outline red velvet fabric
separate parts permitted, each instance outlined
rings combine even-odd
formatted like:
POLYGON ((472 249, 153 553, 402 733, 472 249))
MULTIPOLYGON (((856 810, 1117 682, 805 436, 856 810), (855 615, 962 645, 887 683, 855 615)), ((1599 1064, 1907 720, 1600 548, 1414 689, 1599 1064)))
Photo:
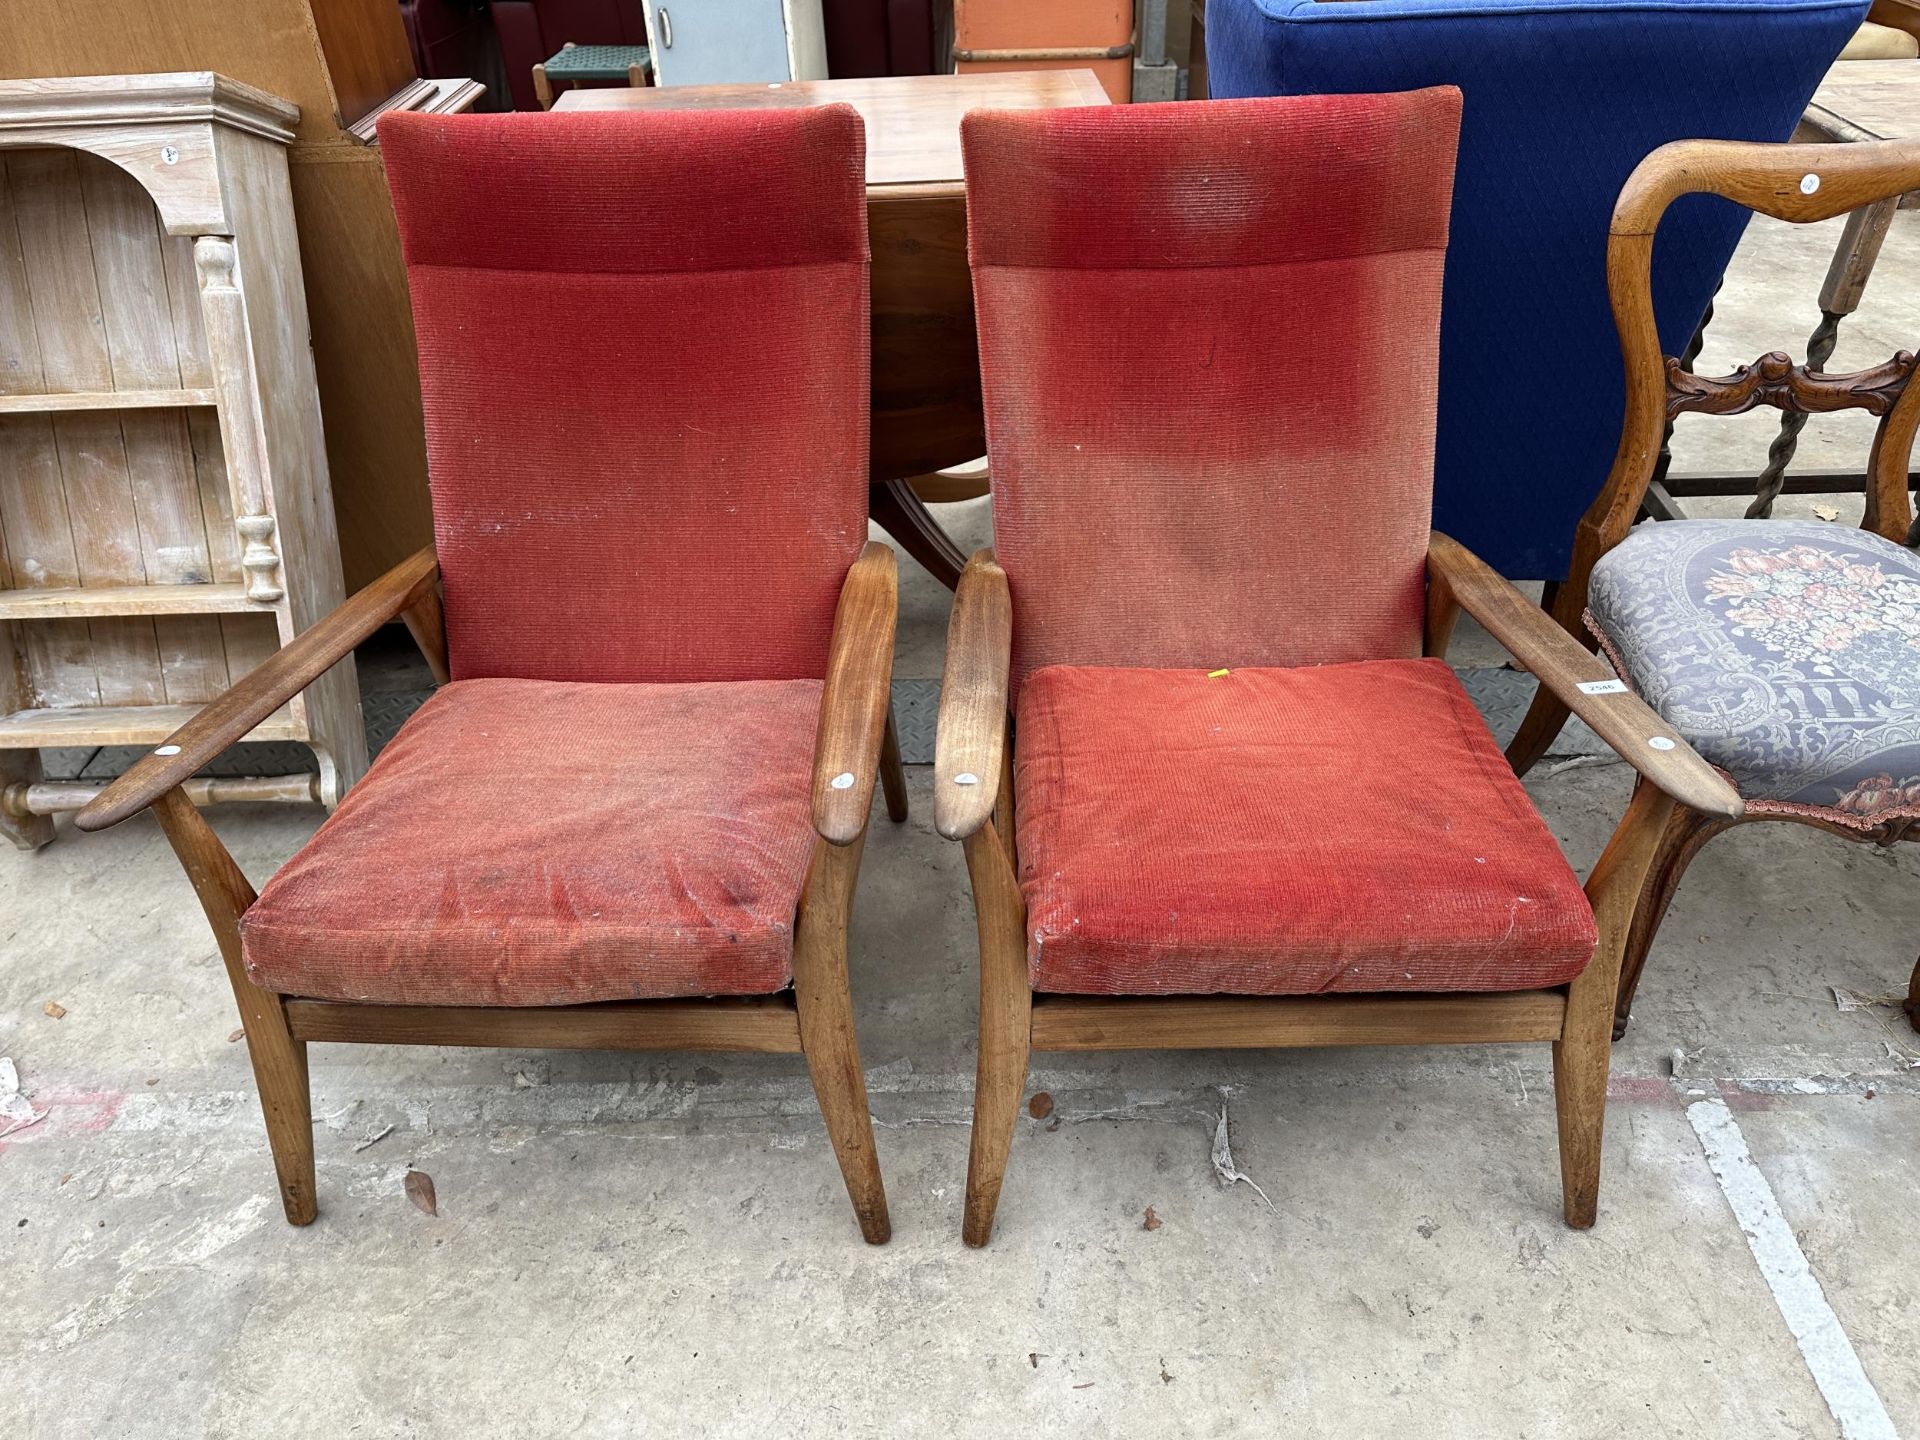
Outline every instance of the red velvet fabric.
POLYGON ((812 850, 810 777, 822 684, 816 680, 714 684, 597 685, 503 679, 456 682, 439 690, 407 723, 311 841, 272 878, 241 922, 245 965, 255 982, 278 993, 336 1000, 445 1005, 537 1006, 641 998, 774 992, 790 983, 794 920, 812 850))
POLYGON ((994 497, 996 554, 1010 577, 1015 613, 1015 682, 1050 664, 1144 666, 1293 665, 1419 655, 1431 489, 1440 292, 1460 98, 1452 88, 1402 93, 972 114, 963 121, 969 225, 994 497))
POLYGON ((1598 935, 1581 886, 1451 670, 1440 660, 1391 660, 1288 669, 1237 669, 1217 679, 1195 670, 1050 667, 1031 674, 1019 697, 1016 779, 1019 875, 1028 910, 1030 972, 1037 991, 1106 994, 1498 991, 1568 982, 1590 961, 1598 935))
POLYGON ((869 337, 863 124, 849 106, 794 110, 383 117, 379 132, 408 269, 419 348, 438 553, 445 585, 449 656, 455 676, 617 682, 783 679, 824 675, 832 619, 843 577, 866 538, 869 337))

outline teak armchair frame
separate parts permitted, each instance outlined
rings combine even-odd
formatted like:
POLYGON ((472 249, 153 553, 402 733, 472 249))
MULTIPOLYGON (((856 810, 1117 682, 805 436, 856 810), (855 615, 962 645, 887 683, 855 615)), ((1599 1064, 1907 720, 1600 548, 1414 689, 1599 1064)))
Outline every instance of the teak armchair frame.
POLYGON ((1033 993, 1029 980, 1026 914, 1017 875, 1009 688, 1013 611, 1007 576, 988 549, 974 554, 957 589, 942 688, 935 777, 936 829, 963 843, 974 895, 981 956, 981 1030, 963 1239, 975 1247, 989 1240, 1031 1051, 1282 1047, 1548 1041, 1552 1042, 1565 1219, 1573 1227, 1592 1226, 1596 1212, 1610 1045, 1610 1008, 1636 896, 1676 803, 1716 817, 1738 817, 1742 803, 1729 785, 1633 694, 1586 694, 1581 685, 1611 679, 1611 671, 1496 573, 1450 538, 1435 533, 1430 547, 1425 653, 1443 657, 1460 610, 1471 615, 1641 773, 1627 811, 1585 885, 1600 931, 1594 959, 1570 986, 1519 992, 1261 997, 1234 996, 1102 997, 1033 993))
MULTIPOLYGON (((1736 415, 1766 404, 1791 415, 1861 409, 1879 417, 1869 459, 1862 528, 1900 545, 1908 544, 1913 518, 1908 488, 1911 456, 1920 422, 1920 386, 1910 383, 1920 361, 1908 350, 1858 373, 1826 373, 1774 351, 1724 377, 1699 377, 1660 347, 1652 305, 1650 273, 1655 233, 1666 210, 1685 194, 1713 194, 1776 219, 1802 224, 1826 220, 1920 190, 1920 141, 1890 141, 1846 145, 1779 145, 1699 140, 1670 143, 1653 152, 1632 173, 1615 206, 1607 252, 1608 288, 1625 364, 1626 413, 1616 458, 1602 489, 1579 525, 1569 577, 1553 598, 1551 616, 1566 633, 1591 650, 1599 643, 1584 624, 1591 574, 1600 558, 1624 540, 1635 523, 1659 462, 1667 425, 1680 414, 1736 415)), ((1866 830, 1815 814, 1756 806, 1732 817, 1681 803, 1666 823, 1632 921, 1617 996, 1614 1037, 1623 1035, 1646 957, 1686 868, 1708 840, 1745 820, 1787 820, 1884 847, 1914 836, 1915 820, 1895 819, 1866 830)), ((1542 685, 1507 753, 1516 773, 1526 774, 1564 726, 1570 708, 1559 695, 1542 685)), ((1916 963, 1904 1008, 1920 1030, 1920 968, 1916 963)))
POLYGON ((897 568, 892 550, 870 542, 847 573, 835 617, 810 786, 815 845, 796 921, 792 989, 769 997, 621 1002, 539 1008, 448 1007, 343 1003, 276 994, 253 983, 242 962, 240 920, 256 898, 254 888, 188 797, 190 777, 383 625, 402 618, 440 684, 449 679, 437 562, 425 548, 362 590, 235 685, 85 807, 75 821, 84 830, 101 830, 151 807, 189 877, 214 930, 243 1021, 287 1220, 305 1226, 316 1215, 315 1170, 307 1055, 309 1041, 581 1049, 742 1051, 803 1054, 862 1233, 870 1244, 890 1238, 888 1207, 879 1170, 848 989, 847 929, 877 776, 893 821, 906 819, 907 799, 890 703, 890 680, 897 614, 897 568), (835 789, 833 780, 851 774, 852 785, 835 789))

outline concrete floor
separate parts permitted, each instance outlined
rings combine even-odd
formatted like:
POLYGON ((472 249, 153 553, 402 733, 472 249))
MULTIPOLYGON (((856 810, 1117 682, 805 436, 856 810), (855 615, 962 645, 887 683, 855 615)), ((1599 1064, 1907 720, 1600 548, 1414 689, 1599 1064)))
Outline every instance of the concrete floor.
MULTIPOLYGON (((896 1232, 884 1250, 862 1247, 797 1059, 313 1048, 320 1221, 304 1231, 282 1223, 238 1021, 206 925, 151 819, 0 860, 0 1048, 47 1119, 0 1142, 0 1436, 623 1435, 1393 1434, 1440 1436, 1920 1436, 1919 1039, 1888 1004, 1841 1012, 1831 987, 1874 999, 1899 992, 1914 958, 1920 849, 1888 854, 1790 827, 1747 827, 1710 846, 1679 896, 1616 1060, 1600 1225, 1585 1234, 1561 1226, 1546 1047, 1038 1057, 1031 1086, 1054 1097, 1051 1120, 1021 1120, 992 1248, 959 1246, 977 961, 960 852, 931 833, 928 770, 914 769, 909 825, 875 824, 855 920, 852 978, 896 1232), (1814 1302, 1773 1257, 1781 1308, 1728 1201, 1757 1193, 1751 1170, 1718 1179, 1700 1137, 1729 1115, 1786 1222, 1772 1234, 1811 1266, 1814 1302), (1816 1356, 1857 1355, 1861 1372, 1823 1398, 1795 1335, 1823 1303, 1843 1329, 1803 1337, 1816 1356), (1238 1163, 1266 1192, 1217 1182, 1208 1155, 1223 1102, 1238 1163), (433 1175, 441 1214, 429 1219, 401 1191, 409 1166, 433 1175)), ((1706 365, 1721 368, 1804 336, 1834 231, 1759 224, 1730 277, 1706 365)), ((1904 215, 1837 363, 1879 359, 1920 330, 1920 216, 1904 215)), ((1626 798, 1623 766, 1540 768, 1528 787, 1580 867, 1592 863, 1626 798)), ((228 808, 213 821, 251 875, 263 877, 303 842, 319 818, 305 809, 228 808)), ((1679 468, 1758 467, 1771 427, 1768 415, 1681 427, 1679 468)), ((938 675, 947 597, 908 567, 899 674, 938 675)), ((1810 466, 1856 465, 1865 454, 1860 422, 1817 419, 1802 452, 1810 466)), ((964 543, 985 538, 985 504, 952 507, 964 543)), ((1495 663, 1486 637, 1463 634, 1456 659, 1495 663)))

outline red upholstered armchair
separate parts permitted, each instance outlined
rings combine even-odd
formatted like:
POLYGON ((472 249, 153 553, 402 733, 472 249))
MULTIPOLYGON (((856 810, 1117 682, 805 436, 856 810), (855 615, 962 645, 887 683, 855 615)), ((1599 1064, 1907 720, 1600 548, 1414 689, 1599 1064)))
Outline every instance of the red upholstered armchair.
POLYGON ((385 118, 380 133, 412 286, 425 404, 437 541, 289 645, 96 799, 78 823, 99 829, 152 804, 213 922, 243 1016, 289 1221, 303 1225, 316 1213, 305 1044, 325 1040, 585 1048, 798 1051, 805 1055, 863 1234, 877 1244, 890 1233, 846 986, 846 925, 877 775, 896 820, 906 807, 888 702, 897 588, 892 551, 867 543, 868 289, 862 123, 848 106, 797 111, 385 118), (404 616, 442 683, 330 819, 257 895, 179 787, 208 760, 394 616, 404 616))
POLYGON ((964 1238, 989 1239, 1030 1050, 1552 1040, 1567 1222, 1594 1221, 1613 989, 1632 900, 1674 796, 1722 815, 1739 812, 1735 794, 1596 659, 1477 559, 1429 529, 1440 290, 1460 96, 1450 87, 1408 93, 969 115, 962 127, 997 546, 974 556, 958 587, 942 696, 936 770, 936 827, 966 845, 982 951, 981 1039, 964 1238), (1618 832, 1583 889, 1442 656, 1462 606, 1610 741, 1643 775, 1618 832))

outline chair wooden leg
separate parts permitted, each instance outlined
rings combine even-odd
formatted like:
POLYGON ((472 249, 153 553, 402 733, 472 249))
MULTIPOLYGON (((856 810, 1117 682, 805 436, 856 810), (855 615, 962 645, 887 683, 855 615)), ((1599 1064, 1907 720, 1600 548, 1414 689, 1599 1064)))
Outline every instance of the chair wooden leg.
POLYGON ((554 102, 554 93, 543 63, 537 63, 532 70, 532 79, 537 101, 542 111, 551 110, 554 102))
POLYGON ((890 701, 888 707, 880 765, 880 775, 889 819, 896 823, 903 823, 909 816, 908 796, 894 709, 890 701))
POLYGON ((1545 754, 1564 727, 1570 713, 1567 707, 1544 686, 1539 686, 1536 691, 1528 710, 1506 751, 1507 759, 1516 776, 1524 776, 1545 754))
POLYGON ((1024 906, 1009 857, 996 826, 986 825, 965 841, 965 852, 974 893, 981 960, 980 1040, 962 1240, 971 1247, 984 1246, 989 1240, 1027 1074, 1030 1048, 1032 999, 1027 964, 1024 906))
POLYGON ((1596 1217, 1611 1045, 1611 1021, 1622 956, 1640 892, 1674 806, 1672 798, 1641 780, 1621 822, 1587 882, 1586 891, 1595 913, 1599 934, 1593 961, 1570 985, 1562 1035, 1552 1048, 1563 1189, 1563 1214, 1569 1227, 1591 1228, 1596 1217))
POLYGON ((281 997, 252 984, 241 961, 239 919, 256 897, 248 880, 182 790, 175 788, 154 804, 153 810, 190 879, 217 938, 242 1019, 287 1219, 293 1225, 307 1225, 316 1217, 315 1164, 306 1044, 290 1035, 281 997))
POLYGON ((1615 1041, 1623 1037, 1630 1021, 1632 1004, 1650 950, 1681 880, 1695 856, 1708 840, 1739 822, 1703 816, 1681 805, 1676 807, 1665 828, 1636 906, 1622 961, 1612 1033, 1615 1041))
POLYGON ((817 1097, 862 1234, 869 1244, 886 1244, 891 1232, 888 1207, 879 1166, 853 1017, 847 973, 847 933, 854 887, 865 836, 843 849, 818 840, 795 933, 794 985, 802 1047, 817 1097))

